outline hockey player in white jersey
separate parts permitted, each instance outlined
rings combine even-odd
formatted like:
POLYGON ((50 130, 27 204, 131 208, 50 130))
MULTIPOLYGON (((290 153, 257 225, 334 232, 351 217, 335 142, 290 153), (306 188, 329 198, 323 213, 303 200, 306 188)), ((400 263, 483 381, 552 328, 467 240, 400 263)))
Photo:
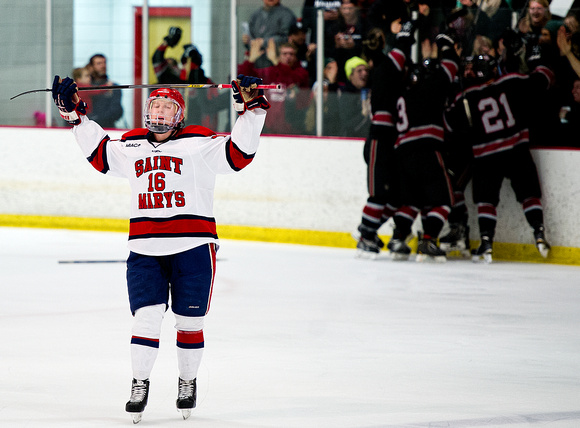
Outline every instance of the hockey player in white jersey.
POLYGON ((86 104, 79 97, 76 84, 72 79, 55 76, 52 89, 53 98, 63 118, 73 126, 72 131, 84 155, 94 168, 103 174, 128 178, 131 189, 131 213, 128 245, 130 253, 127 263, 127 280, 130 308, 134 316, 131 345, 133 379, 130 399, 126 405, 126 411, 132 414, 134 424, 139 422, 148 400, 149 379, 158 351, 162 320, 170 305, 175 317, 177 334, 178 386, 177 407, 187 419, 196 404, 196 379, 204 347, 203 323, 210 306, 214 278, 218 239, 213 211, 213 202, 216 174, 226 174, 241 170, 251 162, 257 150, 269 103, 258 86, 262 79, 240 75, 232 84, 234 106, 239 115, 229 136, 221 136, 202 126, 184 126, 185 101, 177 90, 165 88, 153 91, 147 100, 143 115, 145 127, 126 132, 120 140, 112 140, 100 126, 86 116, 86 104))

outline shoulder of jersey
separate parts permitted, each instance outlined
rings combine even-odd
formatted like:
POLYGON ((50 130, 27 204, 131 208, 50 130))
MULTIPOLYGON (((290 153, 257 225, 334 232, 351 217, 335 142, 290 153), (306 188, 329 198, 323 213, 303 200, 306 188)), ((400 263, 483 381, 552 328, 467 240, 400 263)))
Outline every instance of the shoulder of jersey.
POLYGON ((129 131, 123 134, 121 138, 121 141, 145 139, 149 131, 145 128, 138 128, 129 131))
POLYGON ((176 138, 199 137, 209 137, 214 136, 217 134, 208 128, 198 125, 190 125, 180 130, 176 136, 176 138))

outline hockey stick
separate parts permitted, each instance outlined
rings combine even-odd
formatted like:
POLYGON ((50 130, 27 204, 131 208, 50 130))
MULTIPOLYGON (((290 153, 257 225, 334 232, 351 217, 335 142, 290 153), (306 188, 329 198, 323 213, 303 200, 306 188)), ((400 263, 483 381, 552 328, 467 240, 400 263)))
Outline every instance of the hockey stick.
MULTIPOLYGON (((139 85, 123 85, 101 86, 78 87, 78 91, 97 90, 107 90, 130 89, 153 88, 183 88, 206 89, 210 88, 225 89, 231 88, 231 84, 153 84, 143 84, 139 85)), ((44 89, 39 89, 26 91, 18 94, 9 99, 12 100, 23 95, 41 92, 51 92, 52 88, 48 88, 44 89)), ((269 84, 265 85, 258 85, 256 89, 280 89, 283 87, 279 84, 269 84)))

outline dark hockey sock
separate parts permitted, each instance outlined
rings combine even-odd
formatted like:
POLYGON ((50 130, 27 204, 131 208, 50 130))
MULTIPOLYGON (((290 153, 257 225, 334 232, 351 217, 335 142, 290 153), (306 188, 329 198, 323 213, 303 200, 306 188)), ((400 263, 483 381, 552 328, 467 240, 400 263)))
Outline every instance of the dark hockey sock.
POLYGON ((393 239, 400 239, 404 240, 411 232, 411 228, 414 221, 416 217, 419 213, 419 210, 415 207, 409 206, 403 206, 396 212, 393 218, 395 223, 396 227, 393 234, 393 239))
POLYGON ((539 198, 532 197, 525 200, 522 203, 523 210, 527 221, 534 230, 536 230, 543 225, 544 220, 543 215, 543 209, 541 201, 539 198))
POLYGON ((430 209, 422 218, 422 221, 424 236, 425 239, 436 239, 439 235, 448 217, 451 210, 449 206, 441 206, 430 209))
POLYGON ((387 203, 384 207, 382 215, 381 222, 383 224, 389 220, 390 218, 394 216, 397 210, 397 207, 387 203))
POLYGON ((478 210, 478 224, 480 232, 480 236, 488 236, 492 239, 494 238, 495 230, 497 222, 497 213, 496 208, 494 205, 487 203, 479 203, 477 208, 478 210))
POLYGON ((385 208, 385 204, 375 200, 372 200, 375 198, 370 197, 367 202, 363 209, 362 215, 361 224, 368 228, 376 231, 383 223, 383 212, 385 208))
POLYGON ((455 203, 452 208, 448 218, 449 223, 454 224, 467 224, 468 218, 468 213, 463 192, 455 192, 454 195, 455 203))

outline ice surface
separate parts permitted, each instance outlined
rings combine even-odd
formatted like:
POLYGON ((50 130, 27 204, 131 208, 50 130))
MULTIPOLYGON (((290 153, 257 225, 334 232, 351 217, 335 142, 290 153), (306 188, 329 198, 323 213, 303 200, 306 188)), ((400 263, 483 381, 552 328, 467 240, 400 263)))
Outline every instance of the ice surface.
MULTIPOLYGON (((580 427, 580 267, 542 264, 500 263, 482 265, 456 259, 442 265, 391 261, 382 255, 375 261, 355 259, 353 250, 223 240, 218 254, 217 273, 211 309, 205 323, 205 353, 198 379, 198 406, 186 422, 175 409, 177 386, 174 320, 169 311, 164 322, 159 356, 152 375, 149 403, 139 426, 191 427, 448 427, 565 428, 580 427)), ((0 427, 101 427, 132 426, 131 417, 123 411, 130 392, 131 375, 129 347, 131 323, 125 284, 126 235, 118 233, 9 228, 0 228, 0 427), (90 260, 98 263, 61 263, 90 260)))

